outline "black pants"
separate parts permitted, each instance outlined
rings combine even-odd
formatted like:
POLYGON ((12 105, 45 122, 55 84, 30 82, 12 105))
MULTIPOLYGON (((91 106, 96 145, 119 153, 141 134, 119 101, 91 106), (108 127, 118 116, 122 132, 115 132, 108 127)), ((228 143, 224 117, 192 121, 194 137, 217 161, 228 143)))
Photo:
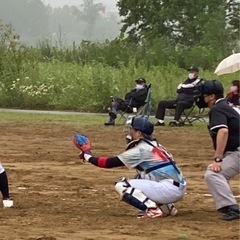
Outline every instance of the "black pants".
POLYGON ((9 193, 8 178, 6 173, 4 170, 4 172, 0 174, 0 191, 2 194, 3 199, 5 199, 9 198, 9 193))
POLYGON ((116 111, 121 110, 125 112, 132 113, 133 111, 133 107, 134 107, 136 106, 131 106, 131 104, 129 104, 129 102, 120 98, 114 98, 112 102, 112 107, 116 109, 116 111))
POLYGON ((193 106, 193 102, 177 100, 169 100, 167 101, 161 101, 159 102, 156 114, 156 118, 159 119, 164 120, 165 114, 165 110, 168 109, 175 109, 175 113, 174 120, 179 121, 180 118, 185 108, 186 109, 190 108, 193 106))

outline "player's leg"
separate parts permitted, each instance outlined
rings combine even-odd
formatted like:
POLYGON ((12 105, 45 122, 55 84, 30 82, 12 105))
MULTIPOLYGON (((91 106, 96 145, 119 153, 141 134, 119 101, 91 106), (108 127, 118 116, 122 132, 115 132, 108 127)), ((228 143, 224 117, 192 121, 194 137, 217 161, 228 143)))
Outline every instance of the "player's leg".
POLYGON ((193 103, 194 102, 182 101, 178 101, 176 107, 175 115, 174 116, 174 120, 177 122, 179 122, 179 118, 180 119, 182 114, 184 110, 189 108, 192 107, 193 103))
POLYGON ((163 100, 165 101, 160 101, 158 104, 158 105, 155 117, 158 119, 158 120, 155 125, 156 126, 164 126, 165 124, 164 125, 165 111, 167 109, 173 109, 176 103, 176 100, 163 100))
POLYGON ((233 177, 239 173, 239 169, 240 161, 239 151, 236 151, 232 152, 227 152, 224 157, 223 159, 221 172, 216 173, 211 170, 210 169, 210 165, 208 168, 205 174, 205 180, 214 200, 216 207, 217 210, 221 212, 228 212, 229 210, 237 213, 235 219, 240 217, 239 216, 239 207, 235 198, 232 191, 228 181, 233 177))
POLYGON ((129 182, 126 178, 120 178, 115 184, 115 188, 119 195, 121 200, 139 209, 145 213, 137 217, 144 218, 154 218, 163 216, 163 213, 156 203, 150 199, 145 195, 144 195, 142 191, 131 186, 129 182))
MULTIPOLYGON (((144 179, 138 179, 136 182, 136 179, 129 180, 131 186, 141 190, 145 195, 156 203, 163 213, 163 216, 176 215, 178 211, 173 203, 174 202, 176 202, 181 199, 184 195, 186 190, 186 186, 184 185, 179 186, 179 187, 174 185, 172 180, 168 179, 163 180, 159 182, 151 181, 144 179)), ((139 215, 143 214, 140 211, 139 215)))
POLYGON ((3 199, 3 207, 11 207, 13 206, 13 202, 14 201, 10 200, 9 191, 8 178, 6 173, 5 170, 1 164, 0 165, 0 189, 3 199))
POLYGON ((122 200, 139 209, 143 211, 147 211, 154 208, 162 212, 161 216, 163 216, 164 209, 167 210, 166 214, 169 214, 172 209, 176 212, 173 205, 170 204, 177 201, 183 197, 185 191, 185 187, 181 188, 174 186, 171 180, 169 180, 158 182, 148 180, 144 179, 134 179, 128 180, 124 179, 117 182, 115 187, 120 196, 122 200))
POLYGON ((166 204, 176 202, 183 198, 184 195, 186 191, 186 186, 182 185, 178 187, 173 184, 173 180, 169 179, 165 179, 158 182, 145 179, 130 179, 129 182, 131 186, 142 191, 146 196, 158 204, 166 204))

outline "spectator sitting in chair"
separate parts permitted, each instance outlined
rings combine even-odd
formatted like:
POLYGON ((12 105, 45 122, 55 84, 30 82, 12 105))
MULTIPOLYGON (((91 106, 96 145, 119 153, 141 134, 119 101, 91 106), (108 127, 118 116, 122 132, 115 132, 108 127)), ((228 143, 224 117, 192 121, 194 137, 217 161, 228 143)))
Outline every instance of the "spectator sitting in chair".
POLYGON ((139 107, 144 105, 146 97, 147 97, 147 88, 146 81, 144 78, 140 78, 136 80, 135 79, 136 85, 134 89, 133 89, 125 95, 125 99, 124 100, 120 98, 116 97, 111 97, 111 104, 112 106, 108 108, 109 112, 109 121, 103 124, 106 126, 113 125, 115 125, 115 119, 117 118, 117 114, 118 110, 121 110, 128 113, 132 113, 133 112, 133 108, 139 108, 139 107))
POLYGON ((192 107, 194 103, 194 96, 197 84, 199 84, 202 79, 198 76, 199 69, 193 66, 186 70, 189 72, 188 77, 184 82, 178 85, 177 90, 178 95, 176 99, 172 100, 167 100, 161 101, 159 102, 156 114, 156 118, 159 119, 156 123, 155 126, 163 126, 166 124, 164 123, 165 111, 167 109, 175 109, 175 113, 174 120, 169 123, 169 126, 173 127, 177 126, 181 126, 179 121, 184 110, 192 107))
POLYGON ((240 87, 239 89, 240 84, 240 80, 233 80, 231 84, 230 90, 231 91, 227 94, 226 99, 230 106, 239 106, 240 108, 240 87))

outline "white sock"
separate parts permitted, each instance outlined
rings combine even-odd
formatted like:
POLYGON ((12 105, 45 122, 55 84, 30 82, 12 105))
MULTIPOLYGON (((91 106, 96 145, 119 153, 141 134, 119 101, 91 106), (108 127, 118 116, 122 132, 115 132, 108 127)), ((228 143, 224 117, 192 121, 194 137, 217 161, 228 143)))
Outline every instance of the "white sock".
POLYGON ((164 120, 160 120, 162 119, 158 120, 158 121, 160 124, 164 123, 164 120))

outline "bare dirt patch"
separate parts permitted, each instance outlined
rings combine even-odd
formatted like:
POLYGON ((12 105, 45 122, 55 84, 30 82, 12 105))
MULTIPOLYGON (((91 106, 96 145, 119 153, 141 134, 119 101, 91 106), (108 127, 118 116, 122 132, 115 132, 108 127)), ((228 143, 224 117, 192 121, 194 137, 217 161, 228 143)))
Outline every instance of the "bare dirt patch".
MULTIPOLYGON (((184 199, 175 205, 179 210, 179 214, 174 217, 141 220, 136 218, 137 210, 120 201, 114 190, 114 181, 122 176, 130 177, 134 176, 134 171, 130 171, 124 168, 112 169, 101 169, 88 164, 82 164, 78 159, 78 151, 70 141, 75 127, 57 124, 0 123, 0 141, 1 145, 0 158, 8 174, 10 185, 11 194, 14 199, 15 207, 11 209, 0 209, 1 232, 0 239, 9 240, 21 239, 32 240, 60 240, 64 239, 75 240, 83 239, 88 240, 126 240, 192 239, 196 240, 209 239, 213 240, 218 239, 239 239, 239 221, 225 222, 218 220, 219 214, 215 212, 212 198, 205 194, 209 194, 203 179, 204 172, 212 156, 212 148, 210 139, 207 132, 195 132, 190 128, 171 129, 167 127, 156 129, 155 137, 172 152, 188 181, 188 192, 184 199)), ((91 138, 95 154, 107 156, 117 154, 124 150, 125 145, 121 126, 109 127, 97 126, 84 126, 81 130, 91 138)), ((239 194, 239 179, 235 178, 231 182, 235 196, 239 194)))

